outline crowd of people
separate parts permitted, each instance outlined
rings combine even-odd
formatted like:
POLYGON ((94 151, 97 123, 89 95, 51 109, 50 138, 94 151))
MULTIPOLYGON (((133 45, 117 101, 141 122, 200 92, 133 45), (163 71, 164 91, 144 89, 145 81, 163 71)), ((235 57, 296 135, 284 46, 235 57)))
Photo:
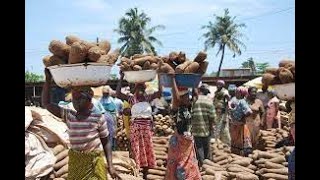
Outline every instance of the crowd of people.
MULTIPOLYGON (((122 72, 116 91, 107 86, 102 87, 102 96, 99 100, 95 100, 92 89, 87 87, 75 88, 71 90, 72 98, 58 104, 50 102, 50 88, 51 74, 46 70, 46 79, 42 96, 43 105, 53 114, 64 119, 68 126, 71 146, 69 153, 69 179, 95 178, 106 179, 106 168, 113 178, 118 177, 117 172, 113 169, 111 152, 117 149, 116 141, 117 117, 122 116, 124 128, 127 136, 130 140, 129 152, 131 157, 136 161, 137 168, 141 168, 145 179, 149 168, 155 168, 156 162, 152 141, 153 131, 153 114, 158 113, 171 114, 175 122, 174 133, 169 140, 166 179, 201 179, 200 170, 205 159, 211 159, 210 142, 212 138, 222 141, 226 146, 230 147, 232 153, 244 156, 248 156, 253 150, 257 148, 259 129, 281 128, 279 105, 279 100, 272 91, 268 91, 267 87, 263 87, 260 93, 256 87, 247 88, 241 86, 229 85, 227 89, 225 82, 221 80, 217 81, 217 89, 214 93, 214 99, 209 98, 210 91, 208 85, 203 83, 197 88, 191 89, 177 86, 174 76, 172 74, 172 89, 171 96, 163 96, 162 86, 159 81, 159 91, 152 94, 146 94, 146 85, 140 82, 129 86, 126 94, 121 89, 124 76, 122 72), (107 161, 107 169, 103 161, 104 154, 107 161), (91 162, 95 162, 94 167, 91 162)), ((289 166, 289 170, 294 172, 294 168, 289 166)), ((294 162, 294 156, 289 160, 294 162)), ((294 130, 294 121, 292 126, 294 130)))

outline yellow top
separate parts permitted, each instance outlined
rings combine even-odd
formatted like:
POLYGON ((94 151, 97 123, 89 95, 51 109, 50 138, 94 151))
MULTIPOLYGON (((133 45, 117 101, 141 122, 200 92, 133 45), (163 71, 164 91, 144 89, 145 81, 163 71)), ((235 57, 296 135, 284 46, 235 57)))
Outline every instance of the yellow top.
MULTIPOLYGON (((127 116, 123 115, 123 119, 125 131, 126 134, 128 139, 130 138, 129 133, 130 127, 129 123, 130 119, 130 116, 127 116)), ((131 108, 130 104, 126 101, 125 102, 124 100, 123 109, 130 108, 131 108)))

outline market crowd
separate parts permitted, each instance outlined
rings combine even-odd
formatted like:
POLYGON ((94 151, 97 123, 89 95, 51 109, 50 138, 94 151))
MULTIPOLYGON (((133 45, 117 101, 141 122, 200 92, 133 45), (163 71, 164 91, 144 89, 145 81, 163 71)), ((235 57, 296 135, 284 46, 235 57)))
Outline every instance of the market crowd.
MULTIPOLYGON (((102 87, 102 97, 98 99, 93 98, 94 94, 90 87, 73 88, 70 92, 73 98, 68 98, 57 105, 50 101, 50 89, 51 75, 46 69, 46 82, 44 86, 42 98, 43 104, 51 113, 64 119, 68 125, 71 147, 69 154, 69 179, 81 179, 85 177, 95 177, 99 179, 105 179, 106 169, 112 177, 118 177, 117 172, 113 169, 111 151, 117 149, 116 137, 117 123, 117 117, 122 116, 124 127, 130 139, 130 156, 135 160, 137 167, 142 169, 145 179, 148 169, 156 166, 156 160, 154 152, 152 139, 153 133, 153 115, 158 113, 171 115, 175 122, 174 133, 170 138, 167 165, 166 179, 201 179, 200 169, 205 159, 211 159, 210 142, 212 138, 221 141, 230 148, 231 152, 243 156, 247 156, 258 146, 258 137, 260 129, 281 128, 279 105, 280 101, 274 93, 263 86, 261 91, 254 87, 247 87, 231 85, 227 86, 223 80, 217 81, 213 99, 208 95, 213 93, 207 84, 200 83, 199 87, 191 89, 177 86, 174 76, 172 74, 172 92, 165 95, 159 82, 159 91, 150 94, 146 93, 146 83, 131 84, 125 91, 121 91, 124 76, 122 72, 116 91, 109 86, 102 87), (97 162, 91 171, 85 171, 91 167, 91 161, 97 162), (107 160, 107 169, 104 164, 103 155, 107 160)), ((289 160, 289 178, 294 177, 294 150, 289 160)), ((291 133, 294 140, 294 127, 295 121, 290 121, 291 133)))

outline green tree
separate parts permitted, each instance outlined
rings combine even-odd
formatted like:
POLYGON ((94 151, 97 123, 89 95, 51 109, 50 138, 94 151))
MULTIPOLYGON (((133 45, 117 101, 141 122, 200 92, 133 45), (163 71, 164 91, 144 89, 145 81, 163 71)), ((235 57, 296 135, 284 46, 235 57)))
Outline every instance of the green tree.
POLYGON ((208 25, 202 26, 202 29, 204 29, 208 31, 201 36, 205 38, 204 46, 206 51, 209 48, 213 48, 217 46, 218 47, 218 51, 216 55, 217 56, 221 51, 221 57, 219 66, 217 74, 217 77, 219 77, 223 60, 224 60, 225 50, 226 46, 233 54, 233 58, 237 55, 241 55, 242 51, 241 52, 241 48, 246 48, 245 44, 239 39, 245 36, 244 35, 244 34, 240 32, 240 28, 246 27, 244 23, 238 24, 235 21, 235 16, 233 17, 229 15, 229 10, 225 8, 224 12, 224 16, 220 16, 214 15, 215 19, 215 24, 210 21, 209 21, 208 25))
POLYGON ((242 68, 250 68, 253 74, 256 74, 256 64, 251 56, 249 59, 248 57, 248 60, 242 63, 242 68))
POLYGON ((263 74, 265 72, 266 68, 268 68, 270 66, 268 62, 264 62, 266 63, 256 63, 257 70, 257 74, 263 74))
POLYGON ((151 18, 149 17, 143 12, 139 13, 137 8, 130 8, 125 14, 125 16, 120 19, 118 29, 113 30, 121 36, 118 40, 118 43, 124 43, 120 49, 121 55, 127 57, 129 57, 135 54, 152 53, 155 55, 157 54, 155 48, 153 44, 155 43, 161 46, 163 45, 157 38, 152 35, 156 30, 162 29, 166 28, 162 25, 159 25, 148 28, 147 25, 151 22, 151 18))
POLYGON ((44 80, 44 76, 40 75, 38 75, 34 73, 27 71, 25 73, 25 82, 28 83, 32 83, 43 82, 44 80))

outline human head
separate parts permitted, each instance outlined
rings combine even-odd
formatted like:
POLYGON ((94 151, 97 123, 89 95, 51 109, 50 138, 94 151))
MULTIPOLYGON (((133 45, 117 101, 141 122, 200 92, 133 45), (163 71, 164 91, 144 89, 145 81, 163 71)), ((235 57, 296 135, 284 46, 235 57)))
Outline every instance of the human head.
POLYGON ((236 89, 237 89, 236 85, 232 84, 231 83, 228 87, 228 91, 230 96, 232 97, 235 96, 236 89))
POLYGON ((190 104, 190 90, 189 92, 188 88, 178 88, 178 96, 180 96, 180 105, 186 105, 186 106, 190 104))
POLYGON ((218 90, 220 90, 225 86, 225 82, 222 80, 218 80, 216 84, 218 90))
POLYGON ((103 86, 102 91, 103 97, 108 97, 110 94, 111 90, 112 90, 110 86, 103 86))
POLYGON ((242 99, 246 96, 247 96, 248 93, 247 88, 246 88, 242 86, 241 86, 237 88, 236 91, 236 95, 237 99, 242 99))
POLYGON ((75 110, 79 112, 85 112, 91 109, 92 105, 91 101, 93 96, 93 92, 91 88, 89 87, 76 87, 78 88, 73 88, 71 92, 72 94, 72 102, 75 110))
POLYGON ((201 94, 206 96, 206 95, 210 94, 209 85, 204 83, 199 87, 198 91, 199 90, 198 92, 201 93, 201 94))
POLYGON ((256 99, 257 93, 257 88, 255 87, 249 87, 248 90, 248 94, 249 98, 254 99, 256 99))

